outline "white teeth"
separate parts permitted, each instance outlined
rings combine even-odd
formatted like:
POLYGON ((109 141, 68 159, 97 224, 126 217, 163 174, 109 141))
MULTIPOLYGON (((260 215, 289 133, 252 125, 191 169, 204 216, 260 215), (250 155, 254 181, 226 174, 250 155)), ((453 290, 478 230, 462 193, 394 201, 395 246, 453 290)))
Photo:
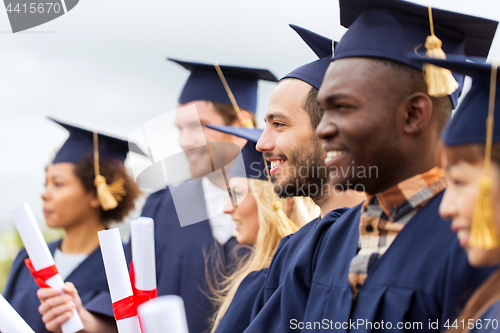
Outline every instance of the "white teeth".
POLYGON ((327 158, 334 158, 342 155, 346 153, 346 151, 344 150, 336 150, 334 151, 328 151, 327 154, 327 158))
POLYGON ((465 230, 459 230, 457 233, 457 238, 462 239, 468 236, 469 232, 465 230))
POLYGON ((284 160, 274 160, 276 161, 271 161, 271 167, 272 169, 280 165, 286 161, 284 160))

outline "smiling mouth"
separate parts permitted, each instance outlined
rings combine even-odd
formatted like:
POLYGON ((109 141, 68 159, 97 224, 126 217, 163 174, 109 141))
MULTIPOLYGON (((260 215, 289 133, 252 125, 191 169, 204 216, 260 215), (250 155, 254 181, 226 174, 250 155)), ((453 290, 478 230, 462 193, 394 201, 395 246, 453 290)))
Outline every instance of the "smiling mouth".
POLYGON ((277 160, 271 161, 271 167, 270 174, 273 175, 279 168, 284 162, 285 164, 286 159, 279 159, 281 160, 277 160))
POLYGON ((459 245, 462 247, 464 247, 468 245, 469 238, 470 236, 470 232, 466 230, 462 229, 457 231, 457 237, 459 240, 459 245))
POLYGON ((344 150, 335 150, 331 151, 328 151, 327 154, 327 158, 335 158, 343 155, 347 152, 344 150))
POLYGON ((197 152, 199 153, 193 152, 186 152, 186 156, 188 160, 190 163, 194 163, 200 160, 205 154, 205 152, 197 152))
POLYGON ((335 165, 339 158, 343 157, 347 152, 346 150, 329 150, 331 151, 327 151, 327 156, 324 161, 325 162, 325 166, 329 167, 335 165))

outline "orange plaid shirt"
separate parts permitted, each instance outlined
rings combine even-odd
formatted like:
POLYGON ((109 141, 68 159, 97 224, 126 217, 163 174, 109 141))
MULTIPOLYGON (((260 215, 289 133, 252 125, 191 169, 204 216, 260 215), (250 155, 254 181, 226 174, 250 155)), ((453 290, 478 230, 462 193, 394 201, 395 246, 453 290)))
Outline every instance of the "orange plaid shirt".
POLYGON ((417 212, 421 208, 435 196, 445 189, 446 185, 442 171, 438 166, 433 169, 405 180, 395 186, 373 196, 367 195, 367 200, 363 203, 359 229, 359 251, 351 261, 349 272, 349 280, 355 297, 358 293, 369 273, 370 269, 386 251, 390 246, 398 234, 417 212))

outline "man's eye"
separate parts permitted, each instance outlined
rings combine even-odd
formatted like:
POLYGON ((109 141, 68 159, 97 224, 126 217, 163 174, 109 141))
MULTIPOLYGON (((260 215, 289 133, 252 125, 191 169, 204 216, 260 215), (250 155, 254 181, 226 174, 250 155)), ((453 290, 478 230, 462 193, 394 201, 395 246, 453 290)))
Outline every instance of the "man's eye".
POLYGON ((275 122, 273 123, 275 127, 280 127, 284 126, 284 124, 277 122, 275 122))
POLYGON ((465 182, 464 182, 460 180, 455 179, 451 181, 453 182, 453 184, 458 187, 460 187, 466 185, 465 182))
POLYGON ((351 107, 347 105, 341 104, 337 105, 336 104, 335 109, 338 110, 340 112, 345 113, 350 111, 351 109, 351 107))

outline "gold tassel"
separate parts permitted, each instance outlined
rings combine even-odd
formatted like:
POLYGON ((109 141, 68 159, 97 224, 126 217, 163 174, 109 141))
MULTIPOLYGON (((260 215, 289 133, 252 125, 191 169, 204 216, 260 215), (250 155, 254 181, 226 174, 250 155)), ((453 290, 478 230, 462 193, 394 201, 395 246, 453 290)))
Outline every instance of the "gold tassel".
MULTIPOLYGON (((450 95, 459 88, 459 85, 453 76, 450 70, 430 64, 424 64, 425 80, 428 86, 428 95, 435 97, 441 97, 450 95)), ((432 8, 428 6, 431 35, 427 37, 425 45, 427 50, 425 54, 429 57, 439 59, 446 59, 446 55, 442 48, 442 42, 434 33, 432 13, 432 8)))
POLYGON ((99 166, 98 136, 98 135, 95 131, 93 136, 94 146, 94 165, 95 175, 94 184, 96 187, 97 192, 97 196, 103 210, 106 211, 114 209, 118 206, 118 201, 121 201, 126 194, 124 187, 125 180, 120 177, 116 177, 111 185, 108 185, 104 176, 100 175, 99 166))
POLYGON ((484 173, 478 184, 478 195, 474 211, 470 237, 468 246, 486 249, 492 249, 499 245, 498 233, 495 226, 493 216, 493 208, 491 194, 493 186, 491 179, 489 175, 491 160, 491 153, 493 137, 494 121, 494 109, 496 85, 497 66, 493 65, 491 74, 490 89, 490 95, 488 115, 486 126, 487 130, 486 135, 485 160, 484 173))
POLYGON ((249 129, 254 128, 253 124, 251 119, 244 117, 228 84, 219 65, 215 62, 214 66, 221 80, 236 113, 242 125, 242 127, 251 128, 249 129))
POLYGON ((473 247, 477 247, 485 249, 491 249, 497 247, 499 242, 496 228, 494 224, 493 217, 491 196, 492 188, 492 182, 489 176, 485 174, 481 178, 478 184, 478 195, 475 206, 471 231, 471 235, 469 241, 469 246, 473 247))

